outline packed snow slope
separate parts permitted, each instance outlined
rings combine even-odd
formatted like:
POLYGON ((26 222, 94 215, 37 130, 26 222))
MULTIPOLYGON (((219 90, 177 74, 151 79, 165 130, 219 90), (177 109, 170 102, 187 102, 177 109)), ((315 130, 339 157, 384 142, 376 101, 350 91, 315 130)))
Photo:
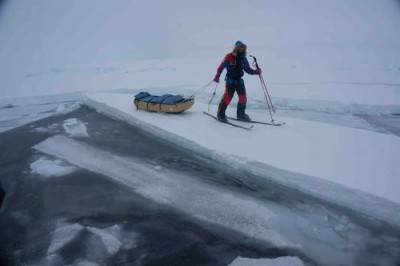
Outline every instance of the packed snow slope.
MULTIPOLYGON (((91 93, 86 95, 85 103, 102 113, 139 127, 163 139, 229 166, 246 168, 255 173, 259 172, 276 182, 346 206, 351 206, 360 211, 364 210, 390 222, 400 225, 399 207, 400 197, 398 192, 400 171, 398 161, 400 150, 400 138, 392 135, 330 124, 276 116, 277 120, 286 120, 286 125, 279 127, 257 125, 250 131, 223 124, 203 114, 207 109, 207 104, 198 101, 193 108, 179 115, 173 115, 136 110, 133 104, 133 95, 120 93, 91 93)), ((249 111, 253 119, 267 121, 267 112, 249 111)), ((235 111, 233 108, 227 111, 232 115, 235 111)), ((211 112, 216 113, 214 105, 211 112)))

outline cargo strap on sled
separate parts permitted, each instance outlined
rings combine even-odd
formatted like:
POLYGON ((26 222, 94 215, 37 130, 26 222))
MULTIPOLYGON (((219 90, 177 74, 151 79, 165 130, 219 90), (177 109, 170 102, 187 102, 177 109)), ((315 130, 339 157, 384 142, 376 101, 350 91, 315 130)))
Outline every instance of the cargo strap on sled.
POLYGON ((147 92, 141 92, 135 96, 134 104, 138 110, 146 110, 155 112, 178 113, 182 112, 192 107, 194 103, 194 99, 192 98, 186 99, 180 95, 176 95, 166 94, 161 96, 157 96, 151 95, 147 92))
MULTIPOLYGON (((207 89, 213 82, 214 81, 211 81, 209 82, 203 86, 198 90, 191 96, 189 97, 193 98, 199 95, 207 89)), ((214 98, 216 94, 217 86, 218 88, 218 83, 216 83, 213 94, 212 95, 208 103, 208 114, 210 111, 210 105, 211 105, 214 98)))

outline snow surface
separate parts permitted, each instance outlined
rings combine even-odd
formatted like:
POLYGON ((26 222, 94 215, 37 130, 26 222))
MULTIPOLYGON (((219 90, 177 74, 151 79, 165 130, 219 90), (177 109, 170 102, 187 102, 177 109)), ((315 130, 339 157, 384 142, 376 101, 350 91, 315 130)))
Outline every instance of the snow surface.
MULTIPOLYGON (((47 256, 43 259, 42 263, 47 263, 60 264, 60 258, 58 254, 60 250, 73 241, 76 241, 82 233, 86 230, 91 233, 99 237, 99 243, 102 243, 104 245, 105 249, 109 255, 113 255, 117 253, 122 246, 122 244, 119 240, 114 234, 123 234, 122 229, 118 226, 113 226, 103 229, 89 226, 85 227, 78 223, 70 224, 61 222, 59 226, 52 232, 52 236, 50 246, 48 247, 47 256)), ((76 262, 77 265, 99 265, 93 262, 87 261, 76 262)), ((96 251, 90 250, 89 253, 96 251)), ((128 247, 132 247, 130 243, 128 247)), ((129 236, 133 236, 130 233, 129 236)))
POLYGON ((76 118, 71 118, 66 120, 65 120, 62 126, 67 134, 70 136, 75 137, 89 137, 88 132, 87 134, 87 129, 84 123, 78 119, 76 118))
POLYGON ((53 115, 61 115, 76 110, 80 107, 81 94, 77 93, 72 94, 63 94, 48 96, 14 98, 5 100, 0 100, 0 133, 22 125, 40 120, 53 115))
POLYGON ((99 264, 94 262, 86 261, 82 261, 75 264, 78 266, 98 266, 99 264))
POLYGON ((268 266, 303 266, 304 264, 301 260, 296 257, 281 257, 274 259, 256 259, 242 258, 240 257, 236 259, 228 266, 261 266, 259 265, 268 266))
POLYGON ((48 254, 51 255, 57 252, 63 247, 67 244, 76 239, 81 232, 82 232, 84 228, 85 227, 77 223, 73 223, 75 224, 66 224, 62 225, 56 229, 54 231, 52 234, 52 238, 51 243, 48 249, 48 254))
POLYGON ((71 173, 77 170, 77 168, 73 166, 66 166, 60 159, 52 160, 44 158, 40 158, 34 162, 30 164, 31 172, 33 173, 41 175, 48 178, 49 177, 56 177, 66 175, 71 173))
MULTIPOLYGON (((205 152, 209 158, 217 154, 222 162, 232 162, 238 165, 244 165, 256 162, 279 169, 289 170, 291 172, 319 178, 354 189, 356 194, 358 190, 370 193, 400 204, 400 194, 397 190, 400 186, 400 167, 398 160, 400 153, 400 138, 396 136, 352 128, 290 118, 275 117, 279 120, 285 120, 287 125, 280 127, 270 127, 262 125, 256 125, 251 131, 247 131, 222 124, 206 116, 201 112, 207 110, 207 105, 197 101, 193 108, 180 115, 170 115, 136 110, 132 104, 133 96, 129 97, 125 94, 109 93, 89 93, 85 102, 99 111, 135 125, 139 125, 151 133, 198 153, 205 152)), ((314 193, 321 194, 328 193, 334 186, 311 188, 314 193)), ((253 120, 266 120, 268 114, 250 111, 253 120)), ((280 182, 292 182, 286 179, 280 182)), ((303 185, 298 182, 295 187, 303 185)), ((212 113, 217 112, 213 108, 212 113)), ((235 112, 231 108, 230 113, 235 112)))
POLYGON ((93 233, 101 237, 102 240, 106 248, 108 253, 111 255, 113 255, 118 252, 119 249, 121 248, 122 244, 115 236, 106 230, 98 228, 92 227, 87 227, 88 230, 93 233))

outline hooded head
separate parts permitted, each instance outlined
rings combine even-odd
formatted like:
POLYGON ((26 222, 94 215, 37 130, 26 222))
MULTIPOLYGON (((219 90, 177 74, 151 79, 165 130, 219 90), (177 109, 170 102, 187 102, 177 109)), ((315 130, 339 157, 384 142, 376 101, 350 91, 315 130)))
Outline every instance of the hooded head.
POLYGON ((236 41, 234 48, 232 52, 232 53, 234 56, 241 55, 245 56, 246 54, 247 46, 242 41, 238 40, 239 41, 236 41))

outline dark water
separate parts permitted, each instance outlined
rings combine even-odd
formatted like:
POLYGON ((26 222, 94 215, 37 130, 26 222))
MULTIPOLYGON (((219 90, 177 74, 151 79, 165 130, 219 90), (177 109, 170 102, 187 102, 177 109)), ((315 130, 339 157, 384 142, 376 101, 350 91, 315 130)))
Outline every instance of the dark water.
POLYGON ((2 187, 1 184, 0 182, 0 205, 1 207, 5 196, 5 192, 2 187))
POLYGON ((104 265, 227 265, 238 256, 253 257, 272 257, 284 255, 285 251, 262 249, 249 243, 241 243, 232 238, 225 238, 193 223, 175 211, 158 205, 109 180, 105 177, 82 169, 68 175, 52 179, 38 179, 29 169, 29 164, 41 155, 31 147, 52 135, 63 133, 61 122, 71 117, 90 122, 87 126, 91 137, 87 142, 124 155, 138 154, 144 160, 156 160, 163 166, 188 171, 217 174, 217 170, 210 170, 196 163, 196 159, 186 153, 149 137, 121 123, 108 119, 87 108, 82 108, 70 114, 50 118, 0 134, 0 180, 7 193, 0 215, 0 246, 2 265, 50 264, 63 265, 76 263, 80 259, 104 265), (117 224, 126 236, 139 234, 132 248, 120 251, 111 257, 88 230, 83 230, 77 237, 62 248, 56 258, 46 258, 46 253, 51 241, 51 234, 60 222, 71 224, 77 223, 85 227, 105 228, 117 224), (51 130, 47 132, 36 132, 34 128, 51 126, 51 130))
MULTIPOLYGON (((77 265, 84 262, 91 262, 100 265, 229 265, 237 256, 255 258, 273 258, 286 255, 297 256, 311 266, 321 259, 306 252, 268 247, 246 237, 239 237, 228 229, 221 230, 210 224, 201 224, 171 207, 163 206, 146 199, 104 176, 83 169, 55 178, 43 178, 31 171, 30 164, 44 155, 31 147, 54 135, 65 134, 61 124, 65 119, 76 118, 85 122, 90 137, 79 140, 119 155, 135 156, 143 160, 188 174, 194 178, 200 178, 206 183, 236 191, 283 207, 295 215, 289 217, 304 216, 315 224, 323 223, 322 227, 342 225, 341 221, 345 216, 350 225, 347 231, 336 233, 342 238, 360 236, 361 243, 357 255, 349 260, 359 265, 398 265, 400 258, 400 234, 396 229, 368 224, 361 218, 346 211, 324 204, 306 196, 266 182, 262 184, 245 182, 241 172, 224 169, 205 159, 154 138, 123 123, 109 119, 86 107, 68 114, 52 117, 0 134, 0 183, 6 194, 0 211, 0 252, 2 265, 77 265), (113 231, 123 245, 115 252, 110 252, 99 234, 93 228, 113 231), (73 236, 54 252, 49 252, 56 229, 66 225, 75 225, 77 229, 63 235, 63 239, 73 236), (46 131, 34 130, 47 127, 46 131)), ((325 239, 317 240, 329 247, 333 237, 329 235, 325 239)), ((310 237, 307 229, 304 238, 310 237)))

